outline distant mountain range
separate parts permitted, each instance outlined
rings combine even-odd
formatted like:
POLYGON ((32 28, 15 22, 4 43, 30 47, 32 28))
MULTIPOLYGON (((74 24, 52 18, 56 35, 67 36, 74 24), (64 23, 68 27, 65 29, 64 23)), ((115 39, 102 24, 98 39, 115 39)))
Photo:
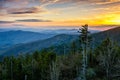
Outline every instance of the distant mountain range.
POLYGON ((59 34, 61 35, 57 35, 53 37, 43 40, 39 40, 34 42, 27 43, 16 45, 12 47, 7 49, 4 51, 2 51, 3 54, 1 55, 18 55, 20 53, 27 53, 34 52, 36 50, 40 50, 44 48, 47 48, 53 46, 57 46, 63 44, 72 42, 72 41, 77 39, 78 37, 75 35, 59 34))
POLYGON ((38 40, 41 40, 49 38, 55 35, 51 34, 46 34, 33 32, 27 31, 15 30, 17 31, 12 30, 10 31, 6 31, 0 32, 0 51, 3 47, 4 48, 17 44, 31 42, 38 40))
POLYGON ((6 29, 0 29, 0 32, 9 31, 6 29))
MULTIPOLYGON (((32 30, 30 29, 27 30, 29 31, 24 31, 28 29, 22 30, 12 29, 14 30, 12 30, 8 28, 9 29, 5 28, 7 29, 2 28, 4 29, 0 29, 0 51, 3 47, 4 48, 17 44, 24 43, 32 42, 38 40, 43 40, 54 36, 60 34, 71 34, 69 35, 74 34, 72 35, 77 34, 78 34, 77 29, 56 29, 52 30, 54 29, 49 30, 47 29, 42 29, 41 30, 37 29, 39 30, 33 29, 34 32, 28 30, 32 30), (37 32, 38 31, 40 32, 37 32)), ((93 33, 95 33, 99 31, 93 30, 90 31, 93 33)))
MULTIPOLYGON (((6 49, 6 50, 1 51, 1 55, 5 56, 8 55, 6 56, 13 55, 18 55, 20 53, 29 53, 34 51, 43 49, 44 48, 48 48, 52 46, 58 46, 62 44, 67 44, 71 43, 71 42, 76 40, 77 38, 78 40, 78 35, 75 35, 71 34, 73 35, 67 34, 60 34, 58 35, 57 35, 53 37, 47 38, 48 39, 34 41, 32 42, 19 44, 6 49)), ((99 42, 101 42, 107 37, 109 37, 113 40, 118 42, 119 44, 120 42, 120 36, 119 38, 120 34, 120 27, 119 27, 105 31, 97 33, 92 34, 94 45, 97 45, 101 43, 99 42)))
MULTIPOLYGON (((71 34, 78 34, 78 29, 52 29, 50 30, 50 29, 43 29, 43 30, 33 30, 33 31, 35 31, 35 32, 48 33, 48 34, 70 34, 71 35, 71 34)), ((91 33, 97 33, 97 32, 101 32, 99 30, 91 30, 91 29, 89 30, 91 33)), ((32 30, 31 30, 32 31, 32 30)))

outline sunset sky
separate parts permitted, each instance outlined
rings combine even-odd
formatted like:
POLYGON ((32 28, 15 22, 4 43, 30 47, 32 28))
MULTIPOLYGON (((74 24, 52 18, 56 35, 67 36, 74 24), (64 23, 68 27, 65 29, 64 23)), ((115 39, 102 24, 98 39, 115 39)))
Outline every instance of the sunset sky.
POLYGON ((0 27, 6 27, 19 26, 24 27, 22 26, 33 27, 39 27, 48 26, 46 27, 53 26, 79 26, 84 24, 88 24, 93 26, 104 25, 120 25, 120 0, 0 0, 0 27))

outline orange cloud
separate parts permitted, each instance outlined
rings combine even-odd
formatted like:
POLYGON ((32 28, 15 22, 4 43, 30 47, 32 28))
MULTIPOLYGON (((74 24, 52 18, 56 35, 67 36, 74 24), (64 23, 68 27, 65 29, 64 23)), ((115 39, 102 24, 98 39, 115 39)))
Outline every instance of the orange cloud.
POLYGON ((4 21, 7 20, 12 21, 21 20, 23 21, 18 21, 14 23, 16 24, 20 24, 28 26, 78 26, 83 24, 96 25, 100 25, 105 24, 109 25, 109 24, 113 25, 116 24, 120 24, 120 0, 3 0, 5 1, 1 3, 1 0, 0 3, 0 11, 1 9, 0 16, 0 21, 4 21), (38 21, 40 20, 49 20, 53 22, 45 21, 38 21), (6 5, 3 5, 4 4, 6 5), (30 20, 31 19, 33 20, 30 20))

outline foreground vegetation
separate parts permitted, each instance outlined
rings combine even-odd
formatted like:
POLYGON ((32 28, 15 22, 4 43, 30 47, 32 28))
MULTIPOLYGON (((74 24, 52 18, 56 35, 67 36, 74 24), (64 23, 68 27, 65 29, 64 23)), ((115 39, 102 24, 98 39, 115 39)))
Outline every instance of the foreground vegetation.
POLYGON ((91 37, 89 32, 88 31, 88 26, 86 25, 84 25, 79 31, 81 35, 80 34, 79 43, 80 41, 79 48, 77 47, 78 43, 74 42, 71 45, 71 49, 69 52, 61 53, 63 55, 57 55, 53 48, 48 50, 49 49, 45 49, 41 51, 37 51, 31 54, 28 53, 24 55, 20 54, 19 56, 15 57, 14 56, 6 57, 0 62, 0 80, 120 80, 120 46, 115 42, 108 38, 105 39, 101 44, 97 46, 92 46, 94 45, 91 37))

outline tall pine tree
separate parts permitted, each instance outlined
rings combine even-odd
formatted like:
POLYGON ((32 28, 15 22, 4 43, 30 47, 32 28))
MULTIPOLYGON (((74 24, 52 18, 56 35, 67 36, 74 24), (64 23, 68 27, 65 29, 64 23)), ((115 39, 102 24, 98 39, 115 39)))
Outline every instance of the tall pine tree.
POLYGON ((81 78, 82 80, 86 80, 87 72, 87 66, 88 62, 87 64, 88 60, 87 62, 88 58, 88 51, 91 39, 90 34, 90 32, 88 30, 88 25, 86 24, 84 25, 80 28, 78 32, 80 33, 80 38, 79 36, 80 42, 80 44, 82 48, 82 74, 81 78))

